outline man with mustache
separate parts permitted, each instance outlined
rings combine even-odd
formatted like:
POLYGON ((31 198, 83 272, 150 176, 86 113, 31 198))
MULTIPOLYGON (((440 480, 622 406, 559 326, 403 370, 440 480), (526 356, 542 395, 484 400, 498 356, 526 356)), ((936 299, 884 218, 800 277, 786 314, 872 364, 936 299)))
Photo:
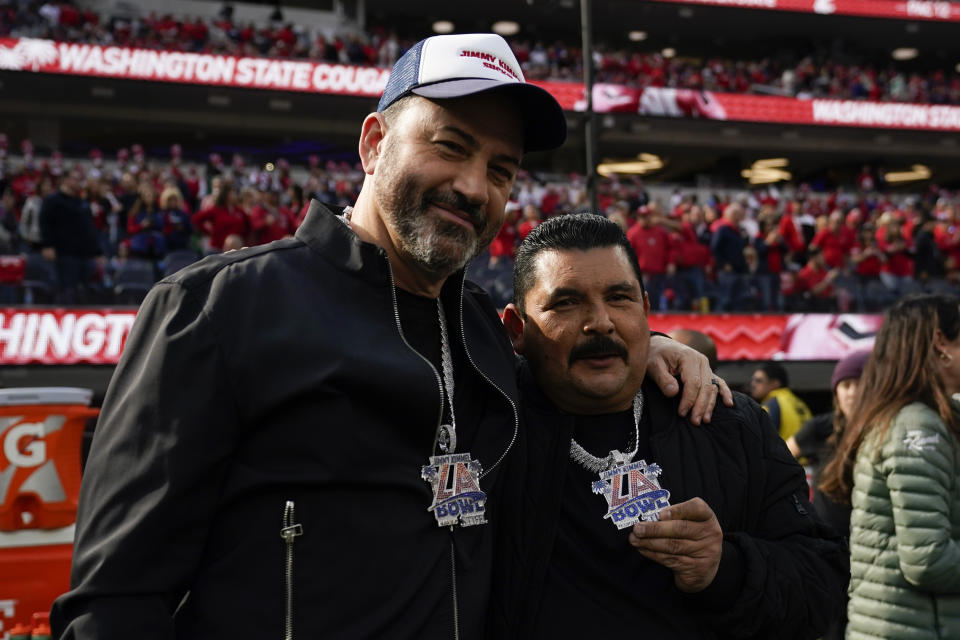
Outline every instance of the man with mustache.
POLYGON ((843 539, 817 519, 808 501, 806 479, 761 408, 746 396, 736 393, 733 407, 718 406, 709 425, 695 427, 677 414, 676 403, 644 378, 651 332, 646 321, 650 306, 632 246, 616 224, 600 216, 587 214, 556 217, 538 226, 521 244, 515 262, 515 302, 507 306, 503 318, 516 349, 524 357, 519 380, 525 424, 506 472, 508 483, 519 488, 498 543, 498 590, 493 611, 497 637, 538 638, 616 637, 629 634, 652 638, 817 638, 841 607, 849 568, 843 539))
MULTIPOLYGON (((492 584, 493 538, 508 490, 500 474, 520 432, 513 352, 499 317, 482 290, 464 280, 464 267, 496 234, 524 151, 555 148, 565 140, 565 114, 550 94, 526 82, 506 41, 493 33, 428 37, 397 62, 376 112, 364 118, 358 146, 366 181, 354 207, 340 212, 314 201, 295 238, 209 258, 157 284, 141 308, 104 403, 83 482, 79 508, 71 592, 57 600, 52 613, 54 632, 60 638, 481 638, 492 584)), ((707 418, 718 391, 701 356, 663 339, 651 370, 676 394, 675 368, 686 382, 682 407, 707 418)))

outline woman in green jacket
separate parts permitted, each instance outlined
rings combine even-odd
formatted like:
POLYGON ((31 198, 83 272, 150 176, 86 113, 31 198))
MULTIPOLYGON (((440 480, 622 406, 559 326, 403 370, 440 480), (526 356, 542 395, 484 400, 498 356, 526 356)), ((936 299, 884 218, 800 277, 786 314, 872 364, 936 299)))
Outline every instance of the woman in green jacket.
POLYGON ((952 296, 926 295, 904 299, 889 309, 860 382, 860 396, 835 457, 823 472, 821 488, 835 499, 851 501, 851 574, 847 640, 874 638, 960 640, 960 420, 960 405, 950 397, 960 391, 960 300, 952 296))

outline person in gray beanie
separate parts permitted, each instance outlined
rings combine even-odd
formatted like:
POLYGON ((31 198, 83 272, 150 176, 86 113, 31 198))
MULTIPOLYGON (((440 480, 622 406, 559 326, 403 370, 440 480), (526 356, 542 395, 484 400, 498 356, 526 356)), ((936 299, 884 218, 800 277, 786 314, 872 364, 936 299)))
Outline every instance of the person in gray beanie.
MULTIPOLYGON (((836 364, 831 379, 831 388, 833 392, 833 410, 816 416, 807 421, 796 434, 787 441, 788 447, 795 457, 804 461, 811 472, 812 504, 820 517, 845 537, 849 537, 851 505, 836 502, 819 488, 821 472, 834 456, 837 444, 842 436, 851 415, 857 396, 858 383, 871 351, 855 351, 845 356, 836 364)), ((846 623, 846 608, 842 608, 843 615, 830 626, 822 636, 823 640, 843 640, 846 623)))
POLYGON ((813 504, 819 515, 839 532, 847 536, 849 530, 850 506, 836 503, 816 488, 819 483, 820 473, 832 457, 837 443, 844 430, 857 396, 857 384, 871 351, 854 351, 837 362, 831 378, 831 389, 833 393, 833 411, 818 415, 805 422, 799 431, 787 441, 788 447, 796 458, 803 459, 812 470, 813 504))

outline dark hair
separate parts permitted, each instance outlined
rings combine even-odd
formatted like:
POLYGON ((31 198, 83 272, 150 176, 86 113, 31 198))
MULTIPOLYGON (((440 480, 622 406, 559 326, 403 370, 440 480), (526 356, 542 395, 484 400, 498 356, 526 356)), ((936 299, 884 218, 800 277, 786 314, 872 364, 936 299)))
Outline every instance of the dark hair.
POLYGON ((297 205, 302 205, 304 201, 304 193, 303 188, 299 185, 295 183, 291 182, 289 188, 293 191, 295 200, 297 205))
POLYGON ((788 375, 786 369, 780 364, 773 362, 769 362, 758 368, 770 379, 778 381, 782 387, 789 387, 788 375))
POLYGON ((903 298, 888 311, 858 385, 857 400, 835 455, 825 468, 821 476, 820 488, 837 502, 849 504, 853 483, 853 469, 859 449, 867 437, 875 431, 881 439, 900 409, 913 402, 921 402, 934 410, 951 430, 960 437, 960 426, 952 414, 949 395, 943 383, 934 342, 934 334, 938 328, 947 340, 952 341, 960 334, 960 299, 951 295, 925 295, 903 298))
POLYGON ((534 284, 534 277, 537 255, 544 251, 555 250, 587 250, 596 248, 621 247, 627 255, 641 288, 641 292, 645 293, 642 275, 636 253, 620 227, 614 222, 600 215, 589 213, 578 213, 553 217, 535 227, 523 241, 517 251, 514 268, 514 302, 522 315, 524 311, 524 298, 534 284))

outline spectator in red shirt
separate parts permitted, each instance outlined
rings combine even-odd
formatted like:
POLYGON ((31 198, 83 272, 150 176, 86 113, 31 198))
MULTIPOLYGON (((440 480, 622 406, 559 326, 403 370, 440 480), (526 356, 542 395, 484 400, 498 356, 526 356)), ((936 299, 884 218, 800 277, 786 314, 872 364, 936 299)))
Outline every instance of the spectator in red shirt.
POLYGON ((799 204, 795 202, 787 204, 778 224, 778 232, 787 249, 787 253, 785 257, 787 262, 802 264, 806 249, 805 241, 794 215, 799 208, 799 204))
POLYGON ((517 244, 517 222, 520 210, 520 205, 513 201, 509 201, 505 208, 505 217, 502 225, 497 235, 491 243, 489 248, 490 262, 490 268, 495 267, 501 260, 505 259, 511 263, 516 254, 517 244))
POLYGON ((854 270, 862 287, 869 281, 878 279, 886 257, 879 248, 876 239, 875 231, 871 225, 865 225, 860 232, 857 243, 851 251, 851 260, 854 265, 854 270))
POLYGON ((860 228, 864 218, 861 209, 855 207, 848 211, 844 219, 844 228, 849 236, 853 238, 853 247, 858 241, 860 228))
POLYGON ((851 236, 843 224, 843 212, 836 208, 830 215, 826 225, 815 234, 810 247, 819 249, 825 262, 830 268, 841 269, 846 265, 846 257, 855 242, 855 238, 851 236))
POLYGON ((545 218, 548 218, 556 213, 562 213, 556 210, 560 203, 560 195, 558 192, 557 188, 552 185, 548 185, 545 193, 542 198, 540 207, 545 218))
POLYGON ((948 271, 960 269, 960 226, 956 212, 956 208, 951 205, 938 206, 937 221, 934 231, 934 239, 944 258, 946 267, 948 271))
POLYGON ((673 249, 673 259, 681 285, 681 293, 677 305, 678 309, 703 309, 706 274, 712 262, 712 256, 708 245, 701 242, 696 230, 704 224, 703 208, 696 204, 691 204, 681 216, 679 228, 671 234, 671 242, 673 249))
POLYGON ((265 244, 292 235, 296 227, 296 222, 287 210, 278 206, 278 198, 276 192, 268 190, 261 193, 260 202, 254 205, 251 211, 249 219, 253 237, 252 244, 265 244))
POLYGON ((903 222, 901 231, 907 243, 910 247, 914 247, 914 234, 919 222, 920 217, 922 212, 910 198, 903 205, 900 218, 903 222))
POLYGON ((518 226, 518 243, 523 241, 530 232, 540 224, 541 220, 541 216, 539 208, 533 204, 527 204, 523 209, 522 220, 518 226))
POLYGON ((191 222, 195 229, 201 231, 204 235, 209 252, 222 252, 224 241, 228 235, 235 234, 245 239, 249 234, 249 223, 242 210, 238 207, 235 193, 230 184, 225 181, 218 191, 213 206, 203 209, 191 216, 191 222))
POLYGON ((888 211, 880 216, 876 234, 877 246, 885 254, 887 259, 881 267, 880 276, 881 281, 890 292, 899 297, 908 291, 913 289, 913 261, 909 253, 909 245, 902 233, 902 223, 892 212, 888 211))
POLYGON ((805 311, 822 312, 836 312, 836 299, 833 283, 839 274, 839 270, 828 266, 822 251, 811 247, 807 263, 799 272, 796 277, 797 287, 802 294, 805 302, 805 311))
POLYGON ((638 211, 638 222, 628 231, 628 239, 636 252, 647 292, 648 292, 652 308, 665 311, 666 301, 661 299, 663 294, 666 276, 675 272, 675 266, 670 260, 672 259, 669 232, 662 226, 659 216, 647 206, 642 206, 638 211))
POLYGON ((282 200, 281 207, 294 222, 294 231, 299 226, 306 214, 309 203, 305 202, 302 187, 292 181, 285 189, 282 200))

